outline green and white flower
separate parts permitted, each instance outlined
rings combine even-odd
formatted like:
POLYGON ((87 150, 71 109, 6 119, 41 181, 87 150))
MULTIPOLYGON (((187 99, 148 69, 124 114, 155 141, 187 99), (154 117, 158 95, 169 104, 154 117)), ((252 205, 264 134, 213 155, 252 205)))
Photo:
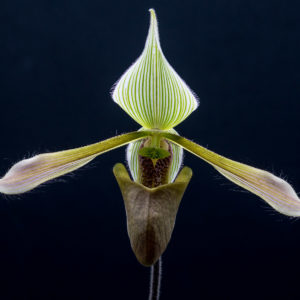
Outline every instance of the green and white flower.
MULTIPOLYGON (((182 153, 184 149, 202 159, 213 166, 217 171, 231 181, 262 198, 278 212, 291 216, 300 216, 300 200, 291 185, 282 179, 268 172, 228 159, 209 150, 177 134, 173 128, 187 118, 198 106, 197 98, 191 90, 170 65, 163 54, 159 40, 156 15, 153 9, 150 9, 151 22, 144 50, 141 55, 136 61, 122 76, 115 86, 112 96, 113 100, 125 110, 136 122, 142 126, 142 130, 124 134, 87 146, 69 150, 52 153, 40 154, 28 159, 23 160, 14 165, 0 180, 0 192, 6 194, 20 194, 33 189, 45 182, 75 170, 90 162, 99 155, 116 148, 129 144, 127 151, 127 159, 132 178, 138 185, 141 181, 141 165, 141 160, 150 159, 154 166, 164 157, 162 153, 169 153, 170 157, 167 164, 167 173, 163 185, 171 184, 175 179, 182 165, 182 153), (140 150, 146 147, 145 151, 140 150)), ((158 189, 155 185, 148 190, 158 189)))

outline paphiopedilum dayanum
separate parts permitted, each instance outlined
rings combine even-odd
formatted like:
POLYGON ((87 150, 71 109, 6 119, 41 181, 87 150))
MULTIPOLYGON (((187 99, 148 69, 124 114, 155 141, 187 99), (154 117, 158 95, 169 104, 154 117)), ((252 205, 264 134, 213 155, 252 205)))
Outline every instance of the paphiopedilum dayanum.
POLYGON ((147 266, 154 264, 164 251, 170 239, 174 225, 178 207, 185 189, 192 175, 192 169, 185 167, 178 173, 182 164, 183 148, 212 165, 215 169, 229 180, 262 198, 278 212, 291 216, 300 216, 300 200, 291 186, 284 180, 268 172, 228 159, 209 150, 179 135, 173 128, 184 120, 193 111, 197 108, 198 102, 194 94, 167 61, 161 49, 155 12, 151 9, 151 19, 149 31, 145 47, 141 55, 137 60, 122 76, 115 86, 112 95, 113 100, 123 108, 142 128, 138 131, 127 133, 87 146, 59 152, 42 154, 20 161, 12 167, 0 181, 0 192, 7 194, 20 194, 33 189, 45 182, 75 170, 88 163, 101 154, 119 147, 129 144, 127 151, 127 160, 132 180, 123 164, 115 164, 114 173, 120 187, 125 202, 128 230, 132 247, 137 259, 143 264, 147 266))

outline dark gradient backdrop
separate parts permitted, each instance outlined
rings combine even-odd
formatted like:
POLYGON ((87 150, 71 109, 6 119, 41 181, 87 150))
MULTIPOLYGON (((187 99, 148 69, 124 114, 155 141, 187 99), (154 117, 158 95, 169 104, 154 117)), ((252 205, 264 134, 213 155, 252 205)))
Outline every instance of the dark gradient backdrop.
MULTIPOLYGON (((219 153, 236 160, 269 170, 288 179, 299 193, 300 187, 299 130, 300 64, 300 35, 299 1, 256 0, 143 1, 129 2, 125 1, 77 0, 2 0, 0 4, 0 109, 1 146, 0 151, 0 166, 1 176, 16 161, 37 153, 67 149, 95 142, 114 135, 140 128, 110 98, 110 88, 143 49, 149 23, 148 8, 155 7, 159 20, 162 47, 169 61, 200 98, 200 108, 175 129, 182 134, 219 153)), ((131 251, 126 231, 125 214, 120 193, 112 173, 112 167, 117 162, 124 162, 124 148, 100 156, 90 165, 72 175, 48 184, 34 191, 18 197, 0 197, 0 299, 147 299, 149 270, 139 265, 131 251)), ((212 168, 189 154, 185 155, 185 164, 193 168, 194 175, 180 207, 173 237, 163 257, 163 274, 162 299, 299 299, 300 237, 300 224, 298 220, 279 215, 254 195, 242 191, 216 173, 212 168)))

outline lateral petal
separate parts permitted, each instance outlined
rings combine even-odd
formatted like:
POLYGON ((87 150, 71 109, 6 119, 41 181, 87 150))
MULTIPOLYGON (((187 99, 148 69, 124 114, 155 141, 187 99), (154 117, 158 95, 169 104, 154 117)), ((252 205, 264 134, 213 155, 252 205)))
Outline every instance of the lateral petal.
POLYGON ((282 179, 266 171, 249 166, 224 157, 209 150, 185 138, 168 133, 164 133, 163 136, 172 142, 178 144, 188 151, 201 158, 210 164, 225 177, 240 186, 255 194, 263 199, 276 210, 283 214, 290 216, 300 216, 300 200, 295 191, 289 183, 282 179))
POLYGON ((28 159, 23 160, 17 163, 8 171, 4 177, 0 179, 0 192, 6 194, 18 194, 26 192, 33 189, 39 185, 47 181, 63 175, 81 167, 89 162, 99 155, 106 152, 127 144, 132 141, 140 139, 147 136, 147 132, 143 131, 133 132, 120 135, 94 144, 69 150, 50 153, 40 154, 28 159))

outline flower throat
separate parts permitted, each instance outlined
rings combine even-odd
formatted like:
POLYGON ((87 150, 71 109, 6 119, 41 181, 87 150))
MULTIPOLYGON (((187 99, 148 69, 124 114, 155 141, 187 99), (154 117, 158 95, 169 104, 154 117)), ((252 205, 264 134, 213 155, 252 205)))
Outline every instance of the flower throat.
POLYGON ((145 139, 142 143, 139 150, 138 161, 139 165, 140 173, 139 179, 140 183, 149 188, 153 188, 165 184, 169 183, 169 172, 173 157, 172 150, 170 143, 164 139, 159 142, 159 147, 147 147, 151 143, 150 139, 145 139))

